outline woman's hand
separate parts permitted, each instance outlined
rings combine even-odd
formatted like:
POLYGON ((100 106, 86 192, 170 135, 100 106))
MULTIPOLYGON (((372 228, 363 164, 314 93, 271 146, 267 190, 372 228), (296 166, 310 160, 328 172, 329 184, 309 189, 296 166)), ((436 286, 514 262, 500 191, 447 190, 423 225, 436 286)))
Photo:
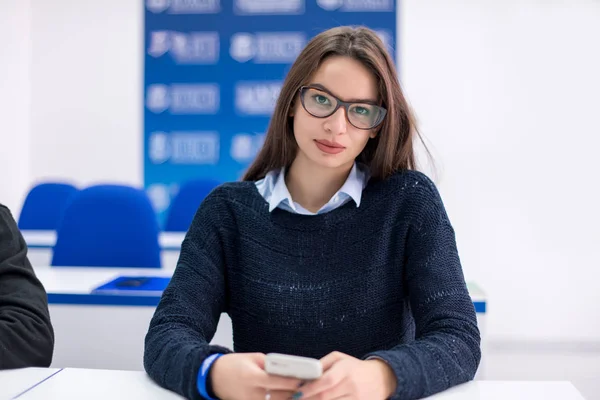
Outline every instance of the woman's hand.
POLYGON ((303 395, 297 394, 292 398, 306 400, 335 400, 339 399, 374 400, 383 400, 388 398, 395 392, 397 383, 396 378, 391 368, 383 361, 377 359, 367 360, 361 360, 339 352, 334 352, 321 359, 324 372, 321 378, 306 384, 299 391, 303 395))
POLYGON ((267 399, 274 400, 287 400, 297 391, 301 380, 275 376, 267 374, 264 370, 264 363, 265 355, 261 353, 232 353, 219 357, 211 367, 210 376, 213 391, 217 398, 224 400, 263 400, 267 399))

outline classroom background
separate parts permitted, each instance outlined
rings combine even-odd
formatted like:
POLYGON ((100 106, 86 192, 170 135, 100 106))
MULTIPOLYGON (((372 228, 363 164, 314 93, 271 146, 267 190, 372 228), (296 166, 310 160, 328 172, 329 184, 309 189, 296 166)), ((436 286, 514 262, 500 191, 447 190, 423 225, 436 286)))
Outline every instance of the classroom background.
MULTIPOLYGON (((174 266, 189 211, 172 230, 168 225, 169 212, 186 183, 199 194, 209 183, 237 179, 259 148, 279 82, 297 52, 311 35, 332 25, 364 23, 378 29, 396 60, 400 79, 435 164, 422 155, 423 170, 437 183, 454 227, 465 276, 472 290, 484 332, 482 375, 489 380, 570 380, 587 399, 600 399, 600 257, 599 159, 600 133, 600 2, 595 0, 546 1, 524 0, 443 1, 439 0, 255 0, 188 1, 174 0, 0 0, 0 116, 0 199, 19 221, 32 188, 45 183, 69 184, 76 191, 100 185, 105 189, 138 188, 146 197, 157 220, 158 272, 167 277, 174 266), (280 8, 271 16, 265 11, 269 6, 280 8), (277 39, 272 32, 291 31, 277 39), (213 32, 194 36, 193 30, 213 32)), ((146 330, 153 304, 100 304, 93 313, 77 305, 76 295, 111 277, 111 271, 72 269, 59 276, 52 270, 55 244, 60 240, 53 229, 35 226, 35 217, 30 227, 23 226, 34 267, 48 290, 52 317, 57 329, 55 367, 141 369, 141 360, 94 358, 86 352, 90 336, 141 354, 142 344, 135 340, 146 330), (109 322, 119 315, 131 325, 109 322), (106 332, 123 332, 110 339, 106 332)), ((226 340, 231 334, 225 325, 217 336, 226 340)))

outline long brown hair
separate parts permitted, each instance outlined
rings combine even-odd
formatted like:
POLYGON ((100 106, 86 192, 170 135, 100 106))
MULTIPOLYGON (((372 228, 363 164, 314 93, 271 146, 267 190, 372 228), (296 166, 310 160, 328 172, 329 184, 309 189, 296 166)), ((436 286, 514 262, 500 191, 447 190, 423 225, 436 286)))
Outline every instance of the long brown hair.
POLYGON ((368 28, 360 26, 356 28, 345 26, 328 29, 314 37, 301 52, 292 66, 283 84, 268 128, 263 146, 242 179, 250 182, 263 178, 269 171, 290 166, 296 156, 297 145, 293 132, 292 118, 289 114, 301 86, 307 84, 310 78, 326 58, 332 56, 347 56, 362 62, 377 78, 382 106, 387 109, 386 117, 379 127, 377 136, 369 141, 356 160, 369 167, 372 179, 384 179, 399 170, 416 169, 416 164, 413 140, 419 134, 415 127, 414 119, 400 87, 394 62, 376 33, 368 28))

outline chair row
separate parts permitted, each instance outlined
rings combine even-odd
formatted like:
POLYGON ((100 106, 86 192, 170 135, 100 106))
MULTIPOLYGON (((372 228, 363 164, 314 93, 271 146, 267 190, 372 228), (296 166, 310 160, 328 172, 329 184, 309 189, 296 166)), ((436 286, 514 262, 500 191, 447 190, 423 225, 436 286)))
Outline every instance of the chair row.
MULTIPOLYGON (((63 266, 91 266, 161 268, 159 238, 160 229, 156 214, 145 191, 125 185, 95 185, 80 189, 68 184, 47 182, 37 185, 28 193, 18 220, 20 230, 52 230, 56 232, 56 242, 53 249, 51 264, 63 266)), ((206 196, 218 183, 214 181, 197 180, 184 183, 168 211, 164 230, 181 232, 187 230, 199 205, 206 196)))

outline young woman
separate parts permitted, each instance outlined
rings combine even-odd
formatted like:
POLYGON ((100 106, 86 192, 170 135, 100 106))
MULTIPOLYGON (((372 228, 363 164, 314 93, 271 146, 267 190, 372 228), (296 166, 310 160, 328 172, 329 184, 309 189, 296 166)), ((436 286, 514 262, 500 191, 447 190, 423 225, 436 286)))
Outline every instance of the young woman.
POLYGON ((401 90, 393 62, 375 33, 365 28, 338 27, 317 35, 300 54, 284 82, 266 137, 265 144, 241 182, 222 184, 203 201, 183 242, 177 269, 157 308, 147 335, 144 362, 147 373, 158 383, 191 399, 404 399, 422 398, 473 378, 480 362, 480 338, 473 305, 466 287, 452 228, 435 185, 424 175, 415 171, 413 141, 416 135, 413 119, 401 90), (264 370, 264 356, 271 352, 320 358, 324 372, 321 378, 304 384, 298 380, 268 375, 264 370), (234 351, 211 343, 221 314, 227 312, 233 321, 234 351))

